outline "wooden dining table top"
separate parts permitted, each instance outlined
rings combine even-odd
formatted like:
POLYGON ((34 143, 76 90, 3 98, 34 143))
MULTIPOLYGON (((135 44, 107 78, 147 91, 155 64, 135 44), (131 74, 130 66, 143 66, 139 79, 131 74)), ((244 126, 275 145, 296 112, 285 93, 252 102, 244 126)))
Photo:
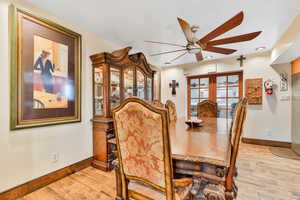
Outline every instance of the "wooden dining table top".
POLYGON ((172 158, 178 160, 183 160, 202 163, 207 163, 209 164, 227 167, 229 166, 231 150, 230 145, 230 138, 229 133, 231 125, 231 120, 226 118, 202 118, 203 122, 202 127, 194 127, 192 128, 185 124, 185 118, 179 118, 177 121, 170 124, 170 136, 171 144, 172 158))

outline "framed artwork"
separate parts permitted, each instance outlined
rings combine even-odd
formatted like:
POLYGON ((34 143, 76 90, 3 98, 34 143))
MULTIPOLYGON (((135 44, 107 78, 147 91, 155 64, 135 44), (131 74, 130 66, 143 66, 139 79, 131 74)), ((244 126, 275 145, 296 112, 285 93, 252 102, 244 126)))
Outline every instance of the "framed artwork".
POLYGON ((260 105, 262 104, 263 86, 263 79, 261 78, 257 78, 255 79, 246 79, 246 97, 248 97, 248 104, 253 105, 260 105))
POLYGON ((33 15, 12 5, 10 9, 11 19, 11 103, 11 130, 17 129, 81 121, 81 35, 47 20, 33 15))

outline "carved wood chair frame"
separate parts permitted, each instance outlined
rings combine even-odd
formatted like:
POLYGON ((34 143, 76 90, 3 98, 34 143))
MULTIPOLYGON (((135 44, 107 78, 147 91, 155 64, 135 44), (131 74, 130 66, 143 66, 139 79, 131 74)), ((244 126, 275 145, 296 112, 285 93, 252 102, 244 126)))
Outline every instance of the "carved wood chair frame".
POLYGON ((166 200, 174 200, 175 196, 173 184, 173 173, 171 151, 170 147, 169 130, 169 122, 167 109, 154 107, 150 105, 143 100, 136 97, 132 97, 124 100, 122 104, 113 110, 113 118, 116 119, 115 117, 116 113, 129 103, 134 102, 139 104, 143 106, 149 110, 160 115, 162 120, 163 142, 164 160, 165 186, 166 187, 162 187, 148 180, 138 177, 127 175, 124 173, 120 148, 119 137, 118 132, 117 123, 114 123, 116 136, 118 157, 119 161, 120 179, 122 187, 122 197, 116 197, 126 200, 129 198, 139 199, 143 200, 152 199, 149 197, 147 197, 136 192, 132 191, 128 189, 128 185, 129 181, 138 181, 144 184, 152 187, 159 191, 166 193, 166 200))
POLYGON ((237 105, 233 123, 231 128, 231 136, 230 140, 231 146, 231 152, 230 165, 227 171, 226 178, 225 186, 227 194, 228 195, 233 193, 234 196, 228 199, 235 198, 237 193, 237 188, 235 185, 233 178, 235 176, 236 170, 236 162, 238 154, 241 137, 243 130, 244 123, 246 118, 248 98, 242 98, 237 105))
POLYGON ((217 117, 217 108, 218 110, 217 105, 218 104, 209 100, 205 100, 203 101, 198 103, 197 106, 197 117, 200 118, 203 116, 200 116, 201 111, 200 113, 201 106, 206 105, 204 104, 209 104, 211 107, 212 108, 214 109, 214 116, 211 117, 217 117))
POLYGON ((165 108, 165 105, 161 102, 158 100, 153 100, 152 105, 157 107, 160 108, 165 108))
POLYGON ((167 109, 169 113, 169 119, 171 123, 172 121, 172 117, 170 111, 170 107, 173 107, 174 109, 175 114, 174 119, 174 121, 177 121, 177 115, 176 106, 174 102, 170 100, 167 100, 165 106, 166 110, 167 109))

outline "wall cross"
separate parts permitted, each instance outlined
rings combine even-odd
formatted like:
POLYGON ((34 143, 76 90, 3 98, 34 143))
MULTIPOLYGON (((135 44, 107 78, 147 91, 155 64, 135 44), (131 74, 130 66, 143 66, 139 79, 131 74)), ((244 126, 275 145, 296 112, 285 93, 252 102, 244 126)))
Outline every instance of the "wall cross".
POLYGON ((177 82, 175 81, 177 80, 173 80, 171 81, 173 82, 169 83, 169 87, 172 88, 172 95, 176 95, 176 87, 179 87, 179 83, 177 82))
POLYGON ((246 60, 246 57, 242 56, 244 55, 239 55, 241 56, 236 60, 240 61, 240 67, 244 66, 243 65, 243 61, 246 60))

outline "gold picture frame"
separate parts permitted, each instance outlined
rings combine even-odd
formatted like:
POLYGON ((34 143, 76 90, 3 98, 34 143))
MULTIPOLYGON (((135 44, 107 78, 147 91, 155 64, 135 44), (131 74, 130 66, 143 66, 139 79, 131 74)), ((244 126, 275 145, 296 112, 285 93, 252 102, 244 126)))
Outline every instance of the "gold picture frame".
POLYGON ((10 8, 10 39, 11 45, 10 49, 11 57, 11 83, 10 126, 11 130, 60 124, 67 123, 81 122, 81 58, 81 35, 73 31, 41 17, 39 17, 29 12, 11 5, 10 8))

